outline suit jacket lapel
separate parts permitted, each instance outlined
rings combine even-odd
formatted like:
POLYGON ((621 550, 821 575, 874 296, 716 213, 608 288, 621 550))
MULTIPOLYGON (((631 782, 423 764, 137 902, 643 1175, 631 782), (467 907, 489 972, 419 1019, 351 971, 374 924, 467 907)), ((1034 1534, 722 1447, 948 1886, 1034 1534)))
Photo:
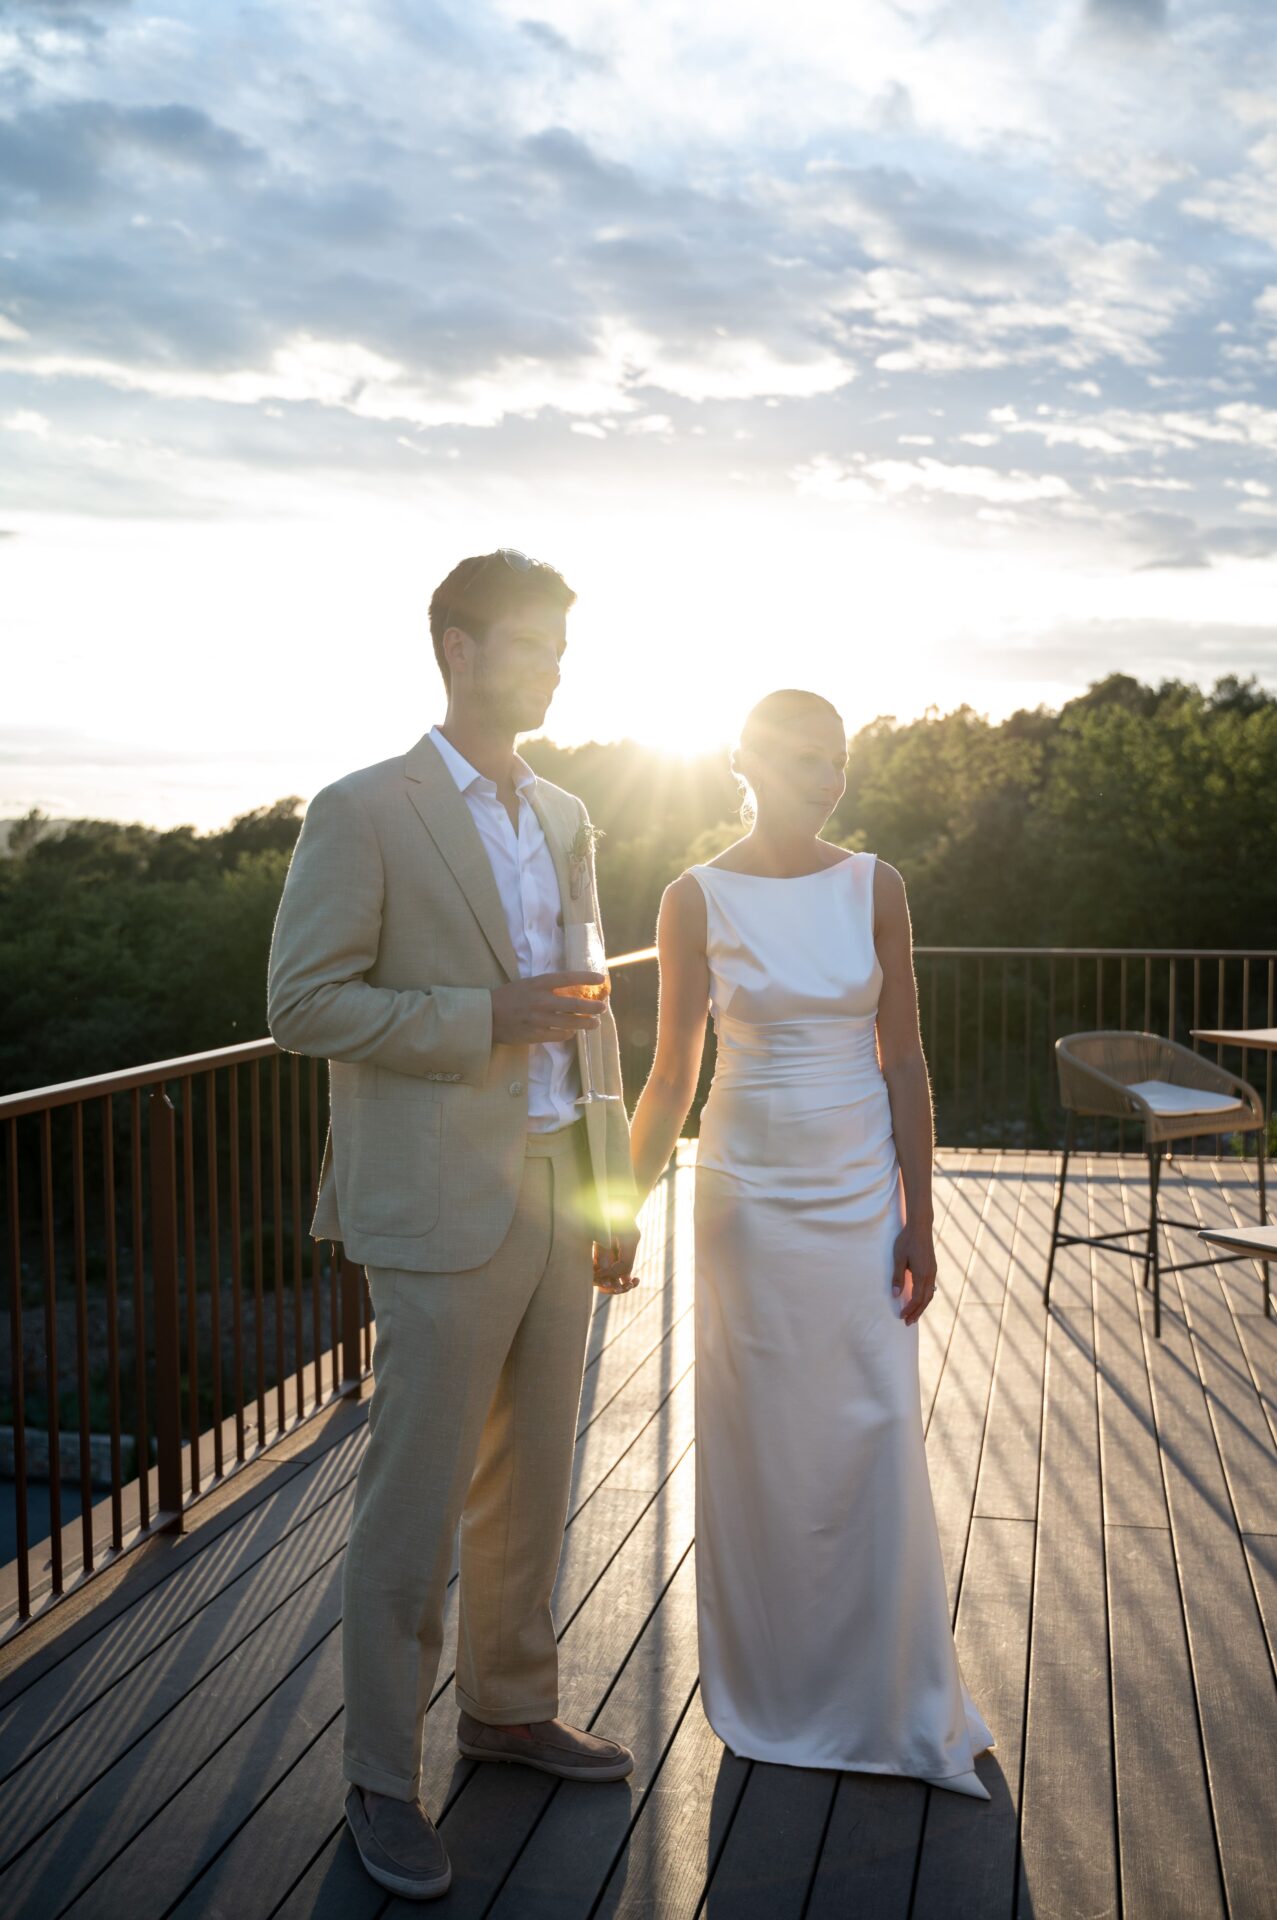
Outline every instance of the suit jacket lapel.
POLYGON ((518 979, 519 970, 491 864, 465 801, 441 757, 427 736, 418 742, 406 758, 405 765, 409 796, 415 809, 464 892, 484 934, 509 979, 518 979))

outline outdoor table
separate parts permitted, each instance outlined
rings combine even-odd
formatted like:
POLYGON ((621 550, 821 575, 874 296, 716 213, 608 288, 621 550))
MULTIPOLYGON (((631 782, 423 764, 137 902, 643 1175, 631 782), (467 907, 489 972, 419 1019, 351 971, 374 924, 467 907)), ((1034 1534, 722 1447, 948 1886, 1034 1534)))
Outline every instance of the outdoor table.
POLYGON ((1273 1052, 1277 1052, 1277 1027, 1259 1027, 1251 1029, 1223 1028, 1219 1029, 1190 1029, 1193 1039, 1207 1043, 1273 1052))
POLYGON ((1232 1251, 1251 1255, 1257 1260, 1277 1259, 1277 1225, 1198 1230, 1199 1237, 1209 1243, 1219 1245, 1232 1251))

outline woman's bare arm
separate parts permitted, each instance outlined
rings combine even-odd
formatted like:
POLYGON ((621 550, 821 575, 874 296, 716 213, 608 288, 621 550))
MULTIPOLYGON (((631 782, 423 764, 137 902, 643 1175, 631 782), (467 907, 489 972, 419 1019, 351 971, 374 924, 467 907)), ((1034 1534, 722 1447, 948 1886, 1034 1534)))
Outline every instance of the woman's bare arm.
POLYGON ((895 1245, 893 1291, 908 1293, 901 1318, 909 1325, 919 1318, 935 1291, 936 1267, 933 1237, 932 1175, 934 1132, 930 1084, 921 1042, 909 912, 903 879, 894 868, 879 860, 874 875, 875 942, 883 976, 877 1019, 878 1050, 890 1101, 893 1130, 904 1192, 905 1226, 895 1245))
POLYGON ((696 1090, 702 1058, 709 999, 709 973, 706 955, 706 913, 704 896, 695 877, 685 873, 664 891, 658 918, 657 937, 660 972, 658 1035, 652 1070, 637 1105, 631 1126, 631 1145, 636 1185, 641 1198, 649 1192, 671 1157, 696 1090))

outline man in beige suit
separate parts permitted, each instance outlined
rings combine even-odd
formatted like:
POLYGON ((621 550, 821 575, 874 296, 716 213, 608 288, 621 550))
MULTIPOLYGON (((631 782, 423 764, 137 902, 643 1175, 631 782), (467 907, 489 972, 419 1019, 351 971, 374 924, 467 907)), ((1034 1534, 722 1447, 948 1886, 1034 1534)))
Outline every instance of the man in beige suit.
POLYGON ((457 1685, 459 1749, 478 1760, 517 1761, 575 1780, 618 1780, 633 1768, 628 1749, 558 1720, 557 1649, 550 1604, 565 1520, 592 1288, 629 1289, 638 1238, 615 1026, 609 1008, 557 991, 603 978, 564 968, 565 926, 598 919, 590 827, 581 801, 535 776, 514 750, 515 735, 540 727, 557 684, 572 591, 553 568, 508 549, 460 563, 434 593, 429 614, 435 653, 448 690, 447 718, 405 755, 349 775, 317 795, 309 808, 281 900, 271 953, 269 1024, 280 1046, 330 1060, 331 1126, 312 1231, 366 1266, 376 1319, 375 1386, 345 1565, 343 1634, 347 1816, 366 1869, 389 1890, 424 1900, 446 1891, 452 1869, 419 1795, 423 1725, 442 1652, 444 1601, 460 1525, 457 1685))

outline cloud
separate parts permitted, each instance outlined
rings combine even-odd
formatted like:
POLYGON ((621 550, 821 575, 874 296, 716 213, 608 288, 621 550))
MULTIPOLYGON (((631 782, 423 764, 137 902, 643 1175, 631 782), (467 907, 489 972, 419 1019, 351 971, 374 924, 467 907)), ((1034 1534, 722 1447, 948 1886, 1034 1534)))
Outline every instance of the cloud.
POLYGON ((1273 178, 1277 163, 1277 132, 1270 132, 1249 148, 1244 162, 1230 175, 1208 181, 1183 200, 1183 211, 1199 220, 1215 224, 1246 238, 1256 239, 1277 251, 1277 197, 1273 192, 1273 178))
POLYGON ((577 46, 566 36, 548 22, 533 18, 525 18, 517 22, 518 31, 542 51, 554 57, 570 70, 596 73, 605 72, 609 64, 605 57, 597 52, 577 46))
POLYGON ((256 148, 197 108, 179 103, 123 108, 101 99, 52 102, 0 120, 0 211, 9 217, 34 218, 85 212, 104 198, 113 172, 139 158, 215 174, 244 167, 258 156, 256 148))
POLYGON ((1266 529, 1226 492, 1273 448, 1273 276, 1219 235, 1236 181, 1253 182, 1255 222, 1271 127, 1243 17, 1179 50, 1179 11, 1148 5, 1089 5, 1027 19, 918 1, 903 9, 866 0, 855 36, 831 35, 817 0, 779 17, 711 0, 692 20, 666 0, 624 16, 595 1, 366 9, 358 32, 288 1, 260 16, 250 72, 230 15, 177 0, 162 15, 83 4, 39 10, 44 27, 94 20, 101 33, 28 36, 0 99, 0 419, 39 416, 44 434, 23 433, 24 477, 0 480, 4 509, 217 513, 290 475, 302 502, 312 475, 425 486, 446 459, 476 476, 594 471, 704 478, 897 504, 919 515, 1021 514, 1045 538, 1107 542, 1128 561, 1191 552, 1257 553, 1266 529), (1116 504, 1154 511, 1174 492, 1191 529, 1121 520, 1116 504), (1117 60, 1087 45, 1118 25, 1145 36, 1139 59, 1117 60), (1196 111, 1227 85, 1227 112, 1196 111))
POLYGON ((1167 0, 1086 0, 1086 10, 1089 20, 1100 28, 1124 34, 1160 33, 1167 25, 1167 0))
POLYGON ((1017 504, 1035 501, 1069 499, 1074 489, 1060 475, 1035 475, 1020 471, 1001 472, 986 466, 948 464, 930 456, 915 461, 885 460, 867 463, 862 472, 890 495, 913 491, 929 494, 941 494, 999 504, 1017 504))
POLYGON ((1150 681, 1165 677, 1207 684, 1227 675, 1256 676, 1264 685, 1272 682, 1272 664, 1277 655, 1277 626, 1223 621, 1214 622, 1142 617, 1130 619, 1067 620, 983 644, 980 665, 988 674, 1081 687, 1116 670, 1150 681))

